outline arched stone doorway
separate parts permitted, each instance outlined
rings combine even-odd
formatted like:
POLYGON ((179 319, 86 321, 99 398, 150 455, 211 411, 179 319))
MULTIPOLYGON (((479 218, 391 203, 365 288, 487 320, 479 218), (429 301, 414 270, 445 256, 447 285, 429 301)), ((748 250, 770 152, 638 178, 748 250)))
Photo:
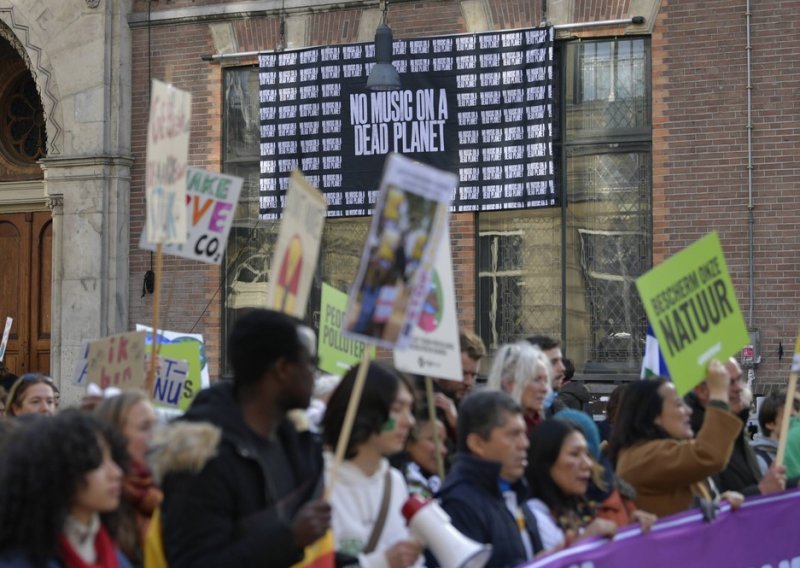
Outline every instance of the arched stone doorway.
POLYGON ((14 319, 3 363, 16 375, 32 371, 50 372, 52 230, 52 216, 46 205, 43 187, 43 173, 38 160, 47 156, 45 114, 34 79, 19 52, 2 34, 0 38, 0 257, 3 261, 0 271, 0 326, 10 317, 14 319))

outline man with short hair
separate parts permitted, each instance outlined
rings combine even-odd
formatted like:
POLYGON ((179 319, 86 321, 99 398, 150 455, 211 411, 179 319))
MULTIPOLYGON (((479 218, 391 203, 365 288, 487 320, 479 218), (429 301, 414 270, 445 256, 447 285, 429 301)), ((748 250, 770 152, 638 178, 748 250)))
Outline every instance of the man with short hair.
POLYGON ((515 566, 530 559, 532 555, 532 537, 525 529, 521 507, 527 495, 523 477, 527 463, 528 438, 521 408, 507 393, 500 391, 481 391, 469 395, 460 406, 458 425, 458 457, 437 496, 443 508, 451 518, 455 528, 474 540, 492 545, 492 555, 486 567, 515 566))
POLYGON ((559 399, 559 394, 565 379, 566 368, 563 357, 560 340, 544 335, 535 335, 527 338, 527 341, 541 350, 550 363, 553 373, 551 383, 553 394, 546 402, 545 417, 549 418, 554 416, 558 412, 567 407, 565 403, 559 399))
POLYGON ((526 338, 528 342, 540 348, 550 362, 554 373, 552 381, 552 385, 553 391, 557 393, 561 388, 565 373, 566 368, 564 365, 560 341, 549 336, 543 335, 536 335, 526 338))
POLYGON ((189 421, 209 422, 221 430, 222 437, 214 457, 199 466, 199 471, 177 471, 167 475, 163 483, 165 497, 162 505, 163 541, 167 561, 171 568, 202 566, 260 567, 264 566, 289 567, 302 559, 305 547, 324 535, 330 525, 331 508, 318 497, 322 484, 323 462, 320 443, 310 431, 299 432, 287 415, 290 410, 308 407, 314 380, 313 342, 300 322, 282 313, 255 308, 238 320, 229 338, 229 351, 234 373, 233 382, 220 382, 200 392, 184 418, 189 421))
POLYGON ((561 388, 555 400, 561 403, 567 408, 571 408, 577 410, 585 411, 589 402, 591 401, 591 394, 587 388, 582 382, 573 380, 575 372, 575 367, 571 360, 564 358, 563 363, 565 370, 561 388))
POLYGON ((458 407, 461 401, 470 393, 478 377, 481 359, 486 355, 486 349, 480 337, 468 330, 462 329, 459 336, 461 361, 463 381, 455 381, 443 379, 436 379, 437 392, 435 396, 436 407, 440 409, 445 419, 449 435, 454 435, 458 417, 458 407))

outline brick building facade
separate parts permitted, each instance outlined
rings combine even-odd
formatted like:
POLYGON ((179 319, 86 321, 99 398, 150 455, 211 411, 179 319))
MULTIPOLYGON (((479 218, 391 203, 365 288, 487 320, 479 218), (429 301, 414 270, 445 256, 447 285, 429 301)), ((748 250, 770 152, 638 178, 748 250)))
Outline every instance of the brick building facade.
MULTIPOLYGON (((579 376, 608 383, 635 376, 643 323, 631 279, 712 229, 719 230, 742 310, 751 328, 759 330, 762 361, 755 369, 757 393, 784 383, 800 314, 796 264, 792 256, 800 247, 796 220, 800 202, 795 186, 800 176, 800 62, 797 2, 636 0, 413 0, 395 0, 389 3, 389 22, 397 39, 534 27, 546 21, 557 26, 562 125, 556 141, 562 168, 563 205, 548 209, 453 215, 451 225, 460 324, 477 329, 493 345, 537 332, 564 337, 567 354, 577 360, 579 376), (644 23, 572 27, 567 25, 628 18, 643 15, 644 23), (597 100, 587 101, 590 78, 597 100)), ((273 227, 257 221, 258 125, 240 109, 254 78, 258 51, 371 41, 382 14, 377 0, 125 1, 117 3, 75 0, 42 10, 41 2, 0 2, 0 38, 24 55, 42 98, 51 148, 44 164, 53 176, 49 193, 43 191, 32 210, 44 209, 46 195, 62 195, 65 228, 54 231, 53 319, 51 365, 65 383, 83 336, 90 338, 151 322, 153 296, 141 293, 144 272, 152 267, 151 254, 137 249, 144 220, 144 162, 150 78, 163 78, 169 67, 174 84, 194 95, 189 163, 193 166, 242 175, 247 180, 227 261, 221 268, 165 257, 161 311, 163 328, 204 334, 213 378, 224 372, 224 334, 238 307, 261 297, 273 227), (102 13, 112 42, 103 47, 107 80, 81 72, 81 63, 58 57, 66 42, 77 55, 82 51, 47 29, 48 23, 95 18, 102 13), (121 240, 98 238, 96 247, 76 223, 87 210, 86 199, 121 240), (116 124, 97 152, 88 142, 102 135, 87 127, 102 107, 101 117, 116 124), (99 195, 112 190, 121 202, 91 201, 88 182, 99 195), (101 107, 91 106, 94 84, 109 89, 101 107), (113 273, 119 276, 95 295, 87 290, 113 273), (69 322, 97 308, 86 324, 70 329, 69 322), (246 53, 208 63, 202 54, 246 53), (76 177, 53 175, 56 168, 72 168, 76 177)), ((320 277, 346 287, 368 219, 329 221, 320 277)), ((18 182, 0 177, 0 213, 19 210, 18 182)))

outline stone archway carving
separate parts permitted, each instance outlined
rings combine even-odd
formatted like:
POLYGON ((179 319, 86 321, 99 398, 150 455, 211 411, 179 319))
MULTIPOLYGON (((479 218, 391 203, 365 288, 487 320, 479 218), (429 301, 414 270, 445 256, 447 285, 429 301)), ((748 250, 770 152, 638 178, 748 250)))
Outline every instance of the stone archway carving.
POLYGON ((15 16, 14 7, 0 9, 0 36, 7 40, 25 61, 35 80, 46 111, 48 156, 53 157, 61 154, 63 138, 63 128, 59 119, 61 112, 60 101, 55 84, 55 80, 49 64, 43 60, 43 53, 40 47, 32 43, 30 29, 15 16))

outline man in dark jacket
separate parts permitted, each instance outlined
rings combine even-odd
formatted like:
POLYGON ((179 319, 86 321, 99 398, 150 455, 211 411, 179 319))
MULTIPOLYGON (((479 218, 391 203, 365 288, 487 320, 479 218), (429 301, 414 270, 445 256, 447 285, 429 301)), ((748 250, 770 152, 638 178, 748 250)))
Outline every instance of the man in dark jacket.
POLYGON ((437 497, 457 529, 477 542, 491 544, 493 548, 487 567, 510 567, 523 563, 531 558, 533 537, 525 530, 521 508, 526 497, 523 475, 527 464, 526 457, 528 441, 521 407, 506 393, 497 391, 482 391, 470 395, 461 404, 458 421, 458 458, 437 497))
MULTIPOLYGON (((763 478, 755 456, 746 437, 746 424, 750 408, 744 405, 742 397, 741 369, 736 359, 732 358, 724 364, 732 380, 729 389, 730 410, 742 420, 742 429, 739 436, 735 441, 731 457, 725 469, 713 478, 718 492, 733 491, 749 496, 772 493, 785 490, 785 467, 771 467, 763 478)), ((692 409, 691 424, 696 436, 703 423, 708 397, 708 389, 704 381, 685 397, 687 405, 692 409)))
POLYGON ((572 380, 575 373, 575 367, 571 360, 564 358, 563 364, 565 368, 564 375, 560 391, 558 393, 556 400, 562 402, 566 408, 571 408, 577 410, 586 411, 586 408, 591 399, 591 394, 585 385, 581 382, 572 380))
POLYGON ((313 346, 306 345, 300 323, 284 314, 263 310, 253 310, 238 320, 229 338, 229 350, 234 371, 233 383, 219 383, 200 393, 186 415, 185 420, 209 422, 223 431, 216 457, 208 461, 199 472, 168 474, 163 483, 165 497, 162 507, 164 549, 170 568, 201 566, 262 566, 289 567, 302 559, 304 548, 325 534, 330 524, 330 507, 317 498, 322 484, 323 463, 320 445, 310 432, 299 432, 287 417, 287 411, 308 406, 313 386, 313 346))

